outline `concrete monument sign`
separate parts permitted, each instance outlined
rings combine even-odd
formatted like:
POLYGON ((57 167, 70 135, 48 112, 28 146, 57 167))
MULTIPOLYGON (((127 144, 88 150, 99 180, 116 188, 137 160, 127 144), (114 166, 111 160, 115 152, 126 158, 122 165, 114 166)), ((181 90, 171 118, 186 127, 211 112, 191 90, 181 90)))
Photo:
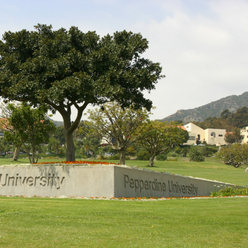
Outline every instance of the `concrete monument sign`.
POLYGON ((213 181, 182 176, 137 169, 125 166, 105 165, 94 166, 41 166, 7 167, 0 167, 0 195, 48 196, 55 197, 67 196, 84 197, 177 197, 208 196, 213 191, 229 186, 235 186, 230 184, 213 181))

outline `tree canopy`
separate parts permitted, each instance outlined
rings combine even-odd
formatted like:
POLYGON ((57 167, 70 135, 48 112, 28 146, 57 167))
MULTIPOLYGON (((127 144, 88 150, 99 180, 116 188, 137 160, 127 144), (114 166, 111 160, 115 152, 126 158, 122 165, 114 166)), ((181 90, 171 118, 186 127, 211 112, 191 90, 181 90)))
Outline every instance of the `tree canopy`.
POLYGON ((248 126, 248 109, 247 107, 243 107, 239 109, 234 113, 232 113, 227 109, 222 112, 220 117, 210 117, 206 118, 203 122, 195 122, 195 124, 204 129, 211 128, 216 128, 225 129, 229 132, 233 132, 238 128, 243 128, 247 126, 248 126))
POLYGON ((144 129, 142 131, 142 137, 139 141, 140 144, 148 151, 150 155, 149 162, 149 166, 153 166, 154 162, 154 158, 161 153, 167 153, 174 145, 178 145, 188 141, 189 135, 187 131, 183 129, 179 126, 177 126, 177 123, 171 123, 156 121, 151 121, 146 124, 144 129))
POLYGON ((51 121, 47 119, 45 115, 47 110, 48 109, 42 106, 39 108, 33 109, 29 106, 24 104, 24 105, 16 107, 15 105, 9 103, 9 107, 11 114, 8 120, 9 123, 8 128, 5 129, 4 134, 6 140, 13 143, 17 147, 24 146, 29 158, 30 163, 34 163, 38 161, 39 153, 40 149, 40 145, 48 141, 51 133, 55 131, 55 126, 51 121))
POLYGON ((53 31, 52 26, 38 24, 33 31, 22 30, 17 32, 6 31, 0 44, 0 95, 6 99, 24 101, 28 102, 34 106, 44 103, 49 104, 51 111, 58 111, 63 117, 67 144, 66 159, 70 161, 75 160, 75 151, 73 143, 73 133, 80 121, 84 110, 89 104, 100 105, 106 102, 116 100, 123 108, 132 105, 137 109, 144 107, 149 110, 153 103, 144 97, 143 91, 155 89, 155 85, 162 76, 162 69, 159 63, 155 63, 141 56, 148 48, 148 41, 140 34, 124 31, 105 36, 101 38, 94 32, 83 33, 76 27, 71 27, 68 31, 63 28, 53 31), (77 109, 77 117, 72 122, 71 117, 72 105, 77 109))
POLYGON ((241 135, 240 130, 239 128, 234 128, 232 132, 226 133, 225 137, 224 139, 227 144, 240 143, 241 143, 244 137, 244 135, 241 135))
POLYGON ((217 155, 220 159, 222 159, 225 164, 233 165, 235 168, 242 166, 240 165, 248 164, 248 144, 242 144, 235 143, 230 146, 222 147, 221 148, 217 155))

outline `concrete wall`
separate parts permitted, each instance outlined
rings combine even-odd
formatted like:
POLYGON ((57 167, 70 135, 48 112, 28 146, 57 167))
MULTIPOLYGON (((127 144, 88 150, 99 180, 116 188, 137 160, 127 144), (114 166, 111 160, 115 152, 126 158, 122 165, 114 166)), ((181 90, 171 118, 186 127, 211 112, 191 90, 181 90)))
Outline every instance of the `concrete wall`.
POLYGON ((107 165, 109 166, 48 166, 26 167, 0 167, 0 195, 49 196, 55 197, 64 196, 87 197, 166 197, 183 196, 187 197, 192 196, 206 196, 210 195, 211 191, 217 190, 229 185, 223 183, 174 175, 136 169, 126 167, 107 165))
POLYGON ((225 188, 227 186, 231 186, 229 184, 213 181, 175 175, 165 173, 161 173, 138 170, 126 168, 116 168, 115 173, 115 196, 118 197, 180 197, 205 196, 209 196, 212 191, 217 191, 221 188, 225 188))
POLYGON ((90 197, 92 196, 97 197, 105 196, 106 197, 114 197, 114 166, 39 166, 36 167, 0 167, 0 195, 20 195, 31 196, 35 195, 40 196, 67 196, 90 197))

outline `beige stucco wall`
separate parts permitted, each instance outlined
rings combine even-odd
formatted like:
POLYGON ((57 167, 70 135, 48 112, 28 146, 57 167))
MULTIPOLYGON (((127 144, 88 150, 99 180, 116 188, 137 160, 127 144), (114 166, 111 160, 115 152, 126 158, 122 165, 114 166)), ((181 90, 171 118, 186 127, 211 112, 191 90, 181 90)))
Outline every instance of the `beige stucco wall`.
POLYGON ((194 136, 195 138, 195 140, 191 139, 188 140, 186 144, 191 145, 196 143, 196 138, 200 135, 200 141, 202 142, 206 141, 207 144, 214 145, 224 145, 227 143, 224 141, 225 133, 226 135, 226 130, 224 129, 208 129, 204 130, 196 125, 192 123, 189 123, 185 125, 184 126, 189 133, 189 136, 194 136), (212 133, 215 133, 215 137, 212 137, 214 136, 210 134, 212 133))
POLYGON ((204 141, 205 137, 205 133, 203 129, 192 123, 189 123, 185 125, 184 126, 188 132, 189 133, 189 137, 190 137, 186 144, 191 145, 196 143, 196 138, 197 140, 198 136, 200 136, 200 140, 201 142, 204 141))
POLYGON ((205 132, 205 139, 207 143, 207 144, 214 145, 225 145, 226 143, 224 139, 225 138, 226 130, 224 129, 206 129, 205 132))
POLYGON ((241 143, 243 144, 247 144, 248 142, 248 127, 243 127, 245 128, 241 129, 241 135, 245 136, 244 137, 241 143))
POLYGON ((192 196, 207 196, 213 191, 229 185, 224 183, 169 174, 142 170, 126 167, 107 165, 109 166, 48 166, 26 167, 0 167, 0 195, 48 196, 55 197, 67 196, 82 197, 164 197, 183 196, 187 197, 192 196))

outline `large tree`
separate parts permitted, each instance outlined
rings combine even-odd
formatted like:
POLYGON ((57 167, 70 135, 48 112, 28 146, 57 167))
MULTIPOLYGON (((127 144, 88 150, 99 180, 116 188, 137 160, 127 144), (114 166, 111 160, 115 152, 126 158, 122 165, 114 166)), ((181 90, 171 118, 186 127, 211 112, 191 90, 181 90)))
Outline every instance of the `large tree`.
POLYGON ((189 135, 187 131, 178 126, 177 127, 178 123, 169 123, 157 121, 151 121, 146 124, 146 125, 142 132, 142 137, 139 141, 140 145, 144 147, 149 153, 150 155, 149 162, 149 166, 153 167, 155 157, 161 153, 167 153, 173 146, 181 144, 187 142, 189 135))
POLYGON ((127 148, 141 138, 141 133, 142 127, 148 118, 149 113, 145 109, 141 110, 136 110, 131 107, 123 109, 122 107, 115 102, 103 104, 103 106, 101 109, 89 110, 89 118, 93 123, 95 127, 96 132, 101 135, 104 141, 105 142, 113 147, 120 155, 120 164, 125 164, 125 155, 127 148))
POLYGON ((107 35, 101 38, 94 32, 83 33, 76 27, 71 27, 68 31, 63 28, 53 31, 51 26, 37 24, 34 31, 6 32, 0 42, 0 95, 5 98, 28 102, 35 106, 41 103, 47 103, 53 111, 57 111, 63 116, 66 140, 66 161, 75 161, 75 150, 73 142, 73 132, 79 124, 84 110, 89 104, 98 105, 114 100, 120 103, 123 108, 133 104, 137 108, 151 108, 152 102, 144 97, 143 91, 154 89, 157 82, 162 76, 160 65, 140 56, 148 49, 148 41, 139 34, 125 31, 117 32, 112 35, 107 35), (72 105, 78 111, 75 120, 71 120, 72 105))

